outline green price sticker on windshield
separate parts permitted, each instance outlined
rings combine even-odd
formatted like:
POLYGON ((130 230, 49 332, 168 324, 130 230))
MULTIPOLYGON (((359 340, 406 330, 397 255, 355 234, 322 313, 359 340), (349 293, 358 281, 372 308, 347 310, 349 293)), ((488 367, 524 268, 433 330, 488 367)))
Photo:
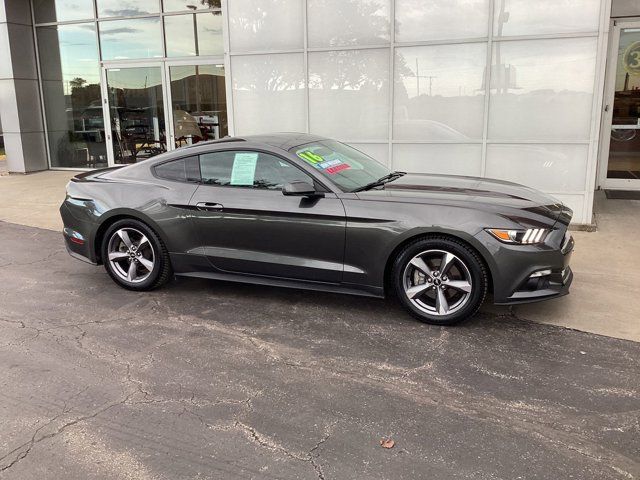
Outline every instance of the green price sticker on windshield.
POLYGON ((297 155, 304 160, 310 163, 315 165, 316 164, 322 163, 325 159, 323 157, 310 151, 304 151, 302 152, 298 152, 297 155))

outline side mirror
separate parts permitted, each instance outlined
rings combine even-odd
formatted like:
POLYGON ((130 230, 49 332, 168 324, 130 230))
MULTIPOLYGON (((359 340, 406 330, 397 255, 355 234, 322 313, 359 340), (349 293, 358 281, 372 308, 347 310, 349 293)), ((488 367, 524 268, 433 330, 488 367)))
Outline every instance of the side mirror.
POLYGON ((313 185, 303 181, 296 181, 284 185, 282 191, 283 195, 290 196, 318 197, 324 196, 323 192, 318 192, 313 185))

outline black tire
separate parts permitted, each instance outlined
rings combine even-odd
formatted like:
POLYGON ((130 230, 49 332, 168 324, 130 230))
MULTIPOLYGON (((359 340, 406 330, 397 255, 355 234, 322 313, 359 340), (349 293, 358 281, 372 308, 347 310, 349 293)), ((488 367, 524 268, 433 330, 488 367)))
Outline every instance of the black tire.
MULTIPOLYGON (((135 219, 124 219, 116 222, 107 229, 102 239, 101 250, 101 257, 106 270, 115 283, 126 289, 137 291, 147 291, 155 289, 167 283, 171 277, 172 271, 169 255, 166 247, 154 230, 144 223, 135 219), (132 229, 142 233, 147 238, 153 253, 153 267, 146 277, 140 281, 133 282, 129 281, 121 276, 109 260, 109 245, 112 239, 116 240, 117 232, 122 229, 132 229)), ((126 259, 122 262, 126 266, 126 259)))
MULTIPOLYGON (((403 307, 416 318, 423 322, 436 325, 452 325, 462 322, 475 314, 482 304, 486 296, 489 282, 487 268, 477 252, 461 241, 447 237, 437 236, 431 236, 418 239, 405 246, 398 254, 394 260, 391 271, 391 282, 396 296, 403 307), (424 310, 431 308, 437 309, 436 298, 438 294, 438 286, 429 285, 428 290, 411 300, 405 290, 406 286, 411 284, 414 273, 410 274, 408 268, 415 271, 414 266, 408 267, 409 263, 419 254, 434 251, 447 252, 456 256, 455 269, 452 274, 466 275, 470 277, 470 291, 466 297, 465 293, 454 288, 448 291, 450 287, 445 286, 443 290, 455 300, 457 296, 464 297, 464 301, 460 300, 458 309, 452 313, 446 314, 431 313, 424 310), (420 308, 415 303, 416 299, 420 299, 420 308), (435 303, 433 307, 429 307, 431 302, 435 303), (461 261, 464 265, 457 263, 461 261)), ((433 275, 439 274, 437 264, 432 271, 433 275)), ((434 276, 430 283, 436 281, 434 276)), ((417 286, 426 285, 422 283, 417 286)))

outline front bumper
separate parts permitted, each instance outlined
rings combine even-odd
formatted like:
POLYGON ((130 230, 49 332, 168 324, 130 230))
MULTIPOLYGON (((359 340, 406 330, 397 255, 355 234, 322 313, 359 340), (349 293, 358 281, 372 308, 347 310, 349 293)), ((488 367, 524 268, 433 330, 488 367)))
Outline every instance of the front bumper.
POLYGON ((495 262, 491 269, 493 282, 494 304, 505 305, 534 302, 560 297, 568 294, 573 278, 573 273, 569 265, 574 246, 573 238, 565 229, 553 230, 543 245, 507 245, 487 238, 483 239, 492 252, 492 257, 495 262))

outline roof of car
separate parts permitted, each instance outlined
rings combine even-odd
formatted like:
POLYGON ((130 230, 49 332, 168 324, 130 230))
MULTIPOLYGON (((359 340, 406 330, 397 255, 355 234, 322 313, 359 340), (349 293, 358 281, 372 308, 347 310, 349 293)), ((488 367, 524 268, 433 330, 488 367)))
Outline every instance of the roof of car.
POLYGON ((200 147, 211 145, 235 142, 242 142, 261 143, 285 150, 288 150, 294 147, 316 141, 327 140, 327 138, 318 135, 294 132, 284 132, 280 133, 275 133, 230 137, 226 137, 221 139, 202 142, 197 143, 191 146, 183 148, 200 147))

